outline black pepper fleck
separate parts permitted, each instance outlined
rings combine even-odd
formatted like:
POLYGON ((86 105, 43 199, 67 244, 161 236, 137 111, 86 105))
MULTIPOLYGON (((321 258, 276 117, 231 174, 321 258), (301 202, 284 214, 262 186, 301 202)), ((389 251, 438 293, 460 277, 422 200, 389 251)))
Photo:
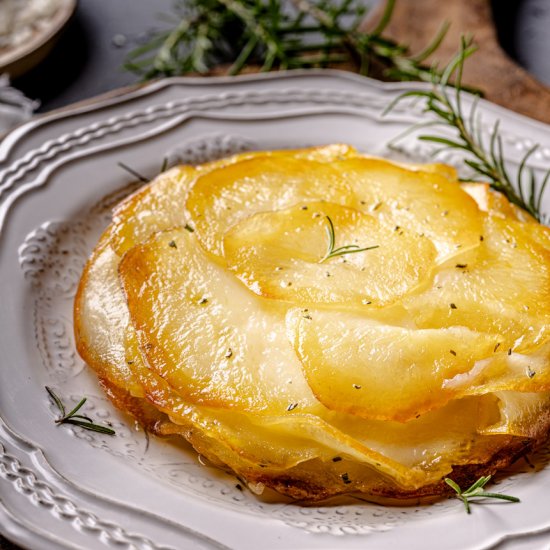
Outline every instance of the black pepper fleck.
POLYGON ((350 478, 349 480, 349 475, 347 473, 343 473, 341 476, 342 480, 343 480, 344 484, 350 484, 351 482, 350 478))

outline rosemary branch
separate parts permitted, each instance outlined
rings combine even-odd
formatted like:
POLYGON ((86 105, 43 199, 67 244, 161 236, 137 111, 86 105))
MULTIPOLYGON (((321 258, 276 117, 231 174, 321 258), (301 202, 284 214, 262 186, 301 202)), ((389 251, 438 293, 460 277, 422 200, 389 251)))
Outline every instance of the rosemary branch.
POLYGON ((45 388, 54 403, 57 407, 61 415, 61 416, 55 420, 56 425, 66 424, 70 424, 82 427, 84 429, 109 435, 115 435, 115 431, 113 429, 97 424, 95 424, 91 418, 82 414, 77 414, 88 399, 86 397, 82 398, 76 406, 71 411, 67 413, 64 405, 61 400, 52 389, 47 386, 45 388))
POLYGON ((174 5, 171 29, 155 33, 147 43, 133 50, 127 57, 125 68, 141 75, 146 79, 194 73, 206 73, 219 64, 229 64, 228 74, 238 74, 248 65, 253 64, 265 71, 273 69, 288 69, 347 65, 352 64, 360 74, 369 74, 374 65, 385 77, 400 80, 430 80, 433 70, 423 64, 426 59, 440 44, 449 26, 445 23, 424 51, 416 55, 409 55, 407 46, 386 38, 382 34, 392 17, 395 0, 386 0, 385 9, 376 27, 368 33, 360 29, 366 10, 360 0, 291 0, 290 4, 282 0, 177 0, 174 5))
POLYGON ((418 139, 442 146, 434 154, 449 149, 460 150, 465 156, 464 163, 473 170, 473 177, 468 180, 488 181, 493 189, 504 194, 509 201, 523 209, 540 222, 544 221, 546 216, 541 210, 543 196, 550 177, 550 169, 545 175, 542 181, 538 181, 533 169, 527 169, 527 162, 539 146, 535 145, 522 157, 514 183, 505 166, 505 157, 502 137, 500 133, 500 121, 494 122, 488 143, 483 139, 480 115, 477 110, 479 97, 474 100, 467 114, 464 110, 462 98, 467 90, 461 85, 465 60, 477 50, 471 39, 462 37, 459 51, 441 73, 434 71, 431 78, 433 86, 431 90, 414 90, 401 94, 388 107, 385 112, 389 112, 396 104, 406 98, 415 97, 423 99, 425 103, 424 111, 433 114, 436 120, 414 126, 412 129, 429 126, 442 126, 452 129, 455 134, 454 138, 443 134, 421 134, 418 139), (454 88, 448 87, 452 80, 454 88))
POLYGON ((331 258, 337 257, 349 254, 357 253, 374 249, 379 248, 379 245, 374 245, 367 247, 360 247, 356 244, 340 246, 342 247, 335 248, 335 243, 336 241, 334 225, 330 217, 326 215, 328 240, 327 251, 319 263, 322 263, 331 258))
POLYGON ((445 483, 451 487, 456 492, 456 498, 459 498, 464 504, 467 514, 471 513, 470 503, 472 499, 483 498, 488 498, 504 500, 511 502, 520 502, 519 498, 513 496, 497 493, 488 492, 484 491, 484 487, 490 480, 492 476, 481 476, 477 481, 472 484, 469 488, 463 491, 456 482, 449 478, 444 479, 445 483))

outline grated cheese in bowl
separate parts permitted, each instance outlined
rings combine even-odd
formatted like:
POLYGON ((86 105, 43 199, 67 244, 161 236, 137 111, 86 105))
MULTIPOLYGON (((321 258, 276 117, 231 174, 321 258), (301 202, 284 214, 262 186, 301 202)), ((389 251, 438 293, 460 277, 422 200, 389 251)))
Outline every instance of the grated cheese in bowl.
POLYGON ((48 25, 51 18, 55 16, 59 9, 67 3, 67 0, 0 0, 0 51, 15 48, 23 44, 48 25))

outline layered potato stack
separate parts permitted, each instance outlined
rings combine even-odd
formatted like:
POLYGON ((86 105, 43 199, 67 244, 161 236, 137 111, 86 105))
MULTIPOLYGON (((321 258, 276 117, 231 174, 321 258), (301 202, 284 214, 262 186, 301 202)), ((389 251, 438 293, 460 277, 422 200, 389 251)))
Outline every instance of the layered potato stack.
POLYGON ((212 463, 234 472, 258 493, 265 486, 297 499, 319 500, 339 494, 359 492, 374 500, 406 502, 446 492, 446 475, 463 485, 505 466, 546 439, 550 424, 550 231, 484 184, 459 184, 455 170, 440 164, 406 166, 365 156, 344 144, 310 149, 249 153, 198 166, 179 166, 164 173, 118 205, 84 271, 75 303, 75 329, 80 355, 94 369, 111 400, 157 434, 179 434, 212 463))

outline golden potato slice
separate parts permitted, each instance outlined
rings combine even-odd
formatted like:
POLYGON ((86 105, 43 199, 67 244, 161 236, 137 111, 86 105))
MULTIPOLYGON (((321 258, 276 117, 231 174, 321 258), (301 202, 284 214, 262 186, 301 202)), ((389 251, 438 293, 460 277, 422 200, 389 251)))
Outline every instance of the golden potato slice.
MULTIPOLYGON (((411 172, 421 172, 431 174, 435 174, 444 177, 450 181, 455 182, 459 180, 458 170, 452 166, 438 162, 428 163, 422 163, 406 162, 393 159, 384 159, 355 151, 355 154, 346 156, 349 158, 353 158, 357 157, 365 160, 382 161, 399 168, 411 172)), ((344 160, 343 158, 333 159, 334 160, 344 160)))
POLYGON ((513 219, 528 223, 537 223, 535 219, 526 212, 515 205, 509 202, 503 194, 493 190, 488 183, 465 182, 461 184, 461 188, 475 200, 481 210, 501 217, 513 219))
POLYGON ((125 388, 135 395, 144 394, 126 363, 124 341, 124 330, 129 321, 128 311, 124 295, 121 290, 118 278, 118 257, 109 245, 109 233, 105 232, 97 247, 85 268, 76 294, 74 308, 74 327, 77 350, 86 363, 92 367, 101 378, 105 378, 118 387, 125 388))
POLYGON ((267 154, 260 152, 247 152, 207 163, 196 167, 185 165, 177 166, 162 173, 148 184, 144 186, 121 202, 113 211, 113 220, 110 226, 110 242, 116 253, 121 256, 132 247, 144 241, 155 232, 185 225, 189 219, 185 209, 185 203, 189 189, 199 175, 212 171, 224 166, 267 154))
POLYGON ((550 227, 536 223, 530 218, 531 223, 514 223, 510 224, 515 232, 522 236, 520 237, 529 241, 533 241, 536 243, 546 251, 550 253, 550 227))
POLYGON ((440 261, 445 260, 464 250, 476 247, 481 233, 482 217, 475 201, 460 187, 459 183, 450 181, 448 175, 435 172, 429 173, 419 170, 410 170, 381 159, 365 158, 357 157, 333 163, 333 168, 341 174, 341 178, 351 185, 357 201, 353 206, 371 213, 392 227, 399 226, 426 236, 435 243, 440 261))
POLYGON ((418 170, 429 173, 437 174, 446 178, 450 181, 454 183, 458 181, 459 177, 457 170, 453 167, 449 165, 441 163, 420 163, 418 164, 412 163, 402 165, 403 167, 414 170, 418 170))
POLYGON ((217 170, 199 177, 190 192, 186 204, 201 244, 212 253, 223 257, 223 236, 234 224, 258 212, 278 210, 300 203, 323 200, 340 204, 349 204, 353 199, 350 188, 330 163, 307 159, 295 158, 289 152, 285 155, 259 157, 217 170))
POLYGON ((352 158, 359 155, 355 148, 347 144, 338 144, 331 144, 298 149, 286 149, 266 151, 261 152, 262 155, 284 158, 290 155, 297 159, 310 160, 325 163, 330 163, 336 160, 343 160, 347 158, 352 158))
POLYGON ((481 362, 469 372, 458 375, 446 383, 447 387, 464 395, 475 395, 505 391, 526 392, 543 392, 550 391, 550 339, 546 330, 545 344, 535 351, 531 351, 528 356, 522 353, 515 353, 510 350, 496 354, 494 360, 481 362))
POLYGON ((224 252, 227 265, 250 290, 264 297, 301 303, 321 303, 342 304, 359 307, 371 305, 375 307, 392 303, 417 286, 429 281, 436 254, 435 248, 429 239, 381 224, 371 216, 353 209, 330 203, 311 202, 278 211, 259 213, 236 224, 224 237, 224 252), (338 249, 348 254, 339 255, 338 249), (353 252, 364 247, 368 250, 353 252), (329 251, 336 255, 329 258, 329 251))
POLYGON ((436 274, 432 287, 415 295, 405 296, 403 304, 419 328, 436 328, 460 325, 484 332, 500 334, 502 338, 499 343, 501 350, 527 351, 542 345, 550 337, 550 252, 533 239, 531 229, 539 226, 490 216, 485 221, 477 257, 456 257, 450 265, 436 274))
POLYGON ((472 369, 477 361, 492 356, 500 336, 478 333, 463 327, 452 327, 447 329, 417 330, 383 324, 357 313, 310 309, 307 318, 299 308, 289 311, 287 321, 296 351, 301 360, 305 376, 315 396, 330 409, 372 419, 406 421, 435 408, 440 408, 457 394, 444 384, 447 380, 472 369))
POLYGON ((117 255, 121 256, 128 250, 137 244, 144 241, 155 232, 186 224, 185 211, 185 201, 190 185, 196 178, 198 170, 190 166, 178 166, 161 174, 149 184, 141 188, 118 205, 113 212, 113 221, 110 227, 110 243, 117 255))
POLYGON ((545 428, 550 420, 550 392, 544 392, 530 393, 526 392, 503 391, 494 393, 499 402, 500 416, 498 422, 479 431, 484 435, 501 434, 508 434, 520 437, 528 437, 536 440, 545 436, 545 428))
POLYGON ((183 228, 154 235, 148 242, 129 250, 120 263, 119 276, 126 295, 132 323, 136 329, 141 347, 148 365, 163 378, 188 402, 267 414, 280 413, 291 407, 299 407, 304 410, 315 409, 317 403, 303 379, 299 362, 286 335, 284 306, 259 298, 251 293, 226 270, 211 261, 198 245, 195 236, 183 228))

